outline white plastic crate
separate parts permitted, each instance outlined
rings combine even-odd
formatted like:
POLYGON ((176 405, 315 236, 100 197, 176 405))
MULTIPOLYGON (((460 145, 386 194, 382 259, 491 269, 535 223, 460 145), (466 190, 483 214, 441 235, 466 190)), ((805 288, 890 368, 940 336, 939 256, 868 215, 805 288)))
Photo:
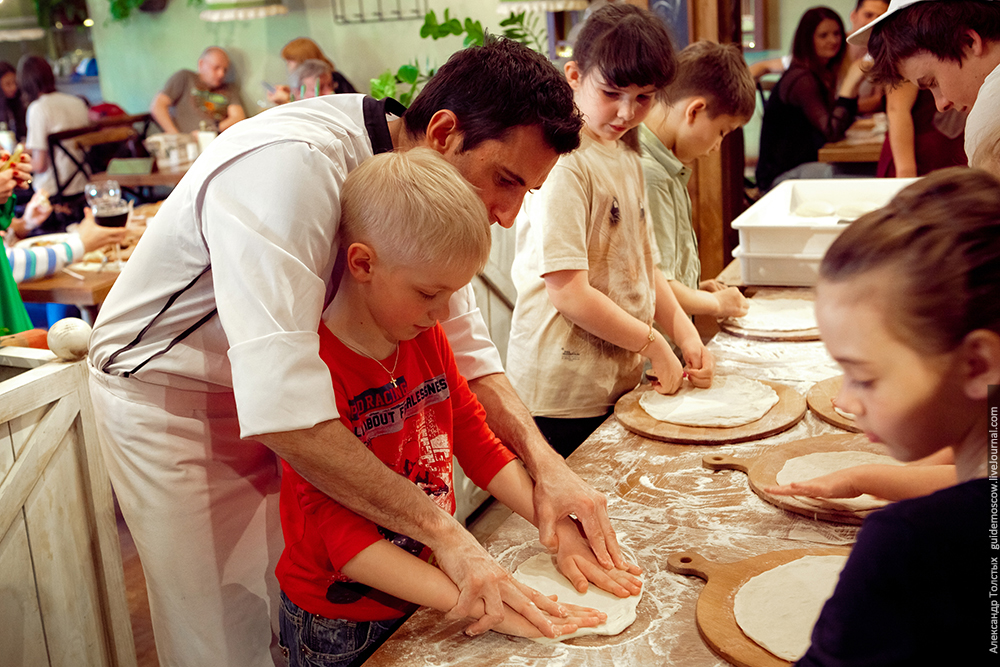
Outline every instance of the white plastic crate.
POLYGON ((818 279, 819 267, 823 254, 817 254, 748 253, 743 250, 742 245, 733 250, 733 256, 740 260, 741 281, 746 285, 769 286, 814 286, 818 279))
POLYGON ((784 254, 822 256, 851 220, 863 212, 883 206, 901 189, 917 179, 893 179, 859 178, 855 179, 812 179, 783 181, 733 221, 732 226, 739 231, 740 246, 746 254, 784 254), (815 216, 796 215, 804 206, 829 210, 829 215, 815 216))

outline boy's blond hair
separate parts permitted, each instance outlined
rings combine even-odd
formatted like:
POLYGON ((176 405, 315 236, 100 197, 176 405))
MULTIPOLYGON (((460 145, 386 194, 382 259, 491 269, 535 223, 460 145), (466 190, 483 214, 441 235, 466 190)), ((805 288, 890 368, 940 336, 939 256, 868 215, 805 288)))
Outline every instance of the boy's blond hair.
POLYGON ((969 161, 969 166, 987 171, 996 177, 1000 178, 1000 131, 994 131, 991 135, 987 137, 979 143, 969 161))
POLYGON ((341 234, 345 246, 357 242, 368 244, 390 263, 412 266, 472 261, 480 271, 489 257, 491 241, 490 224, 486 207, 473 188, 439 153, 427 148, 416 148, 408 151, 383 153, 368 159, 347 176, 341 196, 341 234))
POLYGON ((710 118, 726 115, 747 121, 752 117, 756 104, 756 86, 748 65, 737 47, 731 44, 723 45, 708 41, 698 41, 683 49, 678 55, 678 68, 674 81, 660 92, 659 100, 668 106, 682 99, 699 96, 705 98, 707 110, 710 118))

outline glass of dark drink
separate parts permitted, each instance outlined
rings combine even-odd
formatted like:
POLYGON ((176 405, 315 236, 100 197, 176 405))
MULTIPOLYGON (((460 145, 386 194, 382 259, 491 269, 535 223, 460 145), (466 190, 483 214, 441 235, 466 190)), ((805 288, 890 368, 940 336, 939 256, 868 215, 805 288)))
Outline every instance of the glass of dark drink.
MULTIPOLYGON (((86 199, 93 212, 97 224, 106 227, 124 227, 127 223, 131 209, 131 203, 124 199, 119 184, 112 180, 87 183, 84 190, 86 199)), ((120 247, 116 242, 115 247, 115 261, 117 270, 121 270, 120 247)))

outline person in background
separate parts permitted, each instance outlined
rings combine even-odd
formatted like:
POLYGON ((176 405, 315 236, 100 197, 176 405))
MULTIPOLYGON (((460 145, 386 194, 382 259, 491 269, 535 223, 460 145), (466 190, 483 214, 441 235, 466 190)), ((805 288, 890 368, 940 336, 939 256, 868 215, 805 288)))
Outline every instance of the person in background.
POLYGON ((335 93, 335 87, 332 77, 333 72, 326 62, 316 59, 311 59, 302 62, 292 70, 289 76, 289 85, 294 94, 294 99, 302 99, 335 93))
MULTIPOLYGON (((157 218, 171 223, 150 225, 100 309, 90 347, 91 389, 104 456, 123 514, 136 541, 146 578, 160 664, 263 666, 283 662, 271 631, 280 605, 274 570, 282 545, 278 508, 280 457, 322 491, 359 515, 430 546, 442 571, 463 591, 453 613, 464 618, 481 599, 488 613, 465 630, 478 635, 503 619, 505 603, 551 637, 558 604, 518 584, 459 523, 414 486, 386 468, 340 421, 329 369, 319 355, 318 331, 323 311, 336 291, 341 189, 347 174, 377 153, 426 147, 439 151, 476 188, 492 220, 511 227, 526 191, 539 187, 560 156, 579 146, 580 123, 569 84, 545 57, 514 41, 489 36, 484 45, 455 52, 405 110, 397 102, 356 95, 329 95, 280 106, 222 132, 163 203, 157 218)), ((602 495, 584 483, 546 443, 512 388, 469 285, 451 299, 444 327, 461 371, 487 412, 489 427, 524 463, 535 482, 533 494, 540 539, 555 554, 561 546, 554 525, 570 513, 578 519, 591 543, 591 572, 626 568, 602 495)))
POLYGON ((966 114, 953 108, 943 111, 937 111, 932 93, 908 82, 902 82, 887 92, 887 110, 888 130, 876 172, 877 177, 913 177, 922 176, 934 170, 954 166, 964 166, 968 163, 964 148, 964 130, 966 114))
POLYGON ((208 123, 209 128, 221 132, 244 119, 246 115, 235 87, 224 82, 231 63, 227 54, 221 47, 211 46, 204 50, 197 62, 197 72, 182 69, 170 77, 162 90, 154 98, 151 104, 150 112, 154 120, 164 132, 174 134, 198 131, 203 121, 208 123))
POLYGON ((26 110, 22 99, 21 92, 18 86, 16 68, 6 61, 0 61, 0 107, 0 122, 5 123, 9 131, 13 132, 17 141, 23 141, 26 134, 26 110))
POLYGON ((734 47, 700 40, 679 52, 677 76, 671 84, 662 90, 639 132, 648 209, 660 255, 659 269, 667 279, 681 307, 690 315, 703 314, 718 317, 739 317, 746 314, 749 304, 737 288, 724 286, 713 280, 702 280, 697 237, 694 228, 690 195, 687 189, 692 167, 698 158, 718 150, 726 134, 744 125, 754 113, 756 92, 753 79, 740 51, 734 47))
POLYGON ((651 222, 645 211, 645 194, 637 141, 632 148, 622 137, 636 129, 649 112, 656 94, 674 79, 677 60, 665 24, 654 14, 627 3, 607 4, 589 17, 577 39, 572 60, 565 65, 566 76, 585 121, 579 150, 561 157, 543 187, 528 194, 517 220, 517 242, 511 277, 517 289, 507 360, 510 380, 554 450, 567 457, 606 420, 618 399, 640 382, 645 359, 649 359, 659 380, 654 386, 663 394, 679 390, 684 370, 695 386, 710 386, 714 363, 690 319, 685 316, 664 274, 656 268, 659 260, 651 222), (665 336, 670 336, 682 352, 687 369, 683 368, 665 336), (665 333, 654 330, 654 321, 665 333))
MULTIPOLYGON (((63 204, 70 208, 63 211, 66 217, 52 216, 49 223, 58 224, 59 228, 46 231, 62 231, 66 223, 81 219, 84 202, 82 193, 87 178, 78 171, 60 193, 56 177, 57 169, 61 178, 75 172, 75 166, 71 157, 61 151, 55 151, 55 165, 50 162, 48 136, 54 133, 84 127, 90 124, 87 104, 77 96, 57 91, 53 71, 46 59, 36 56, 23 56, 18 65, 17 82, 28 105, 26 111, 27 132, 25 146, 30 153, 34 172, 33 187, 50 195, 59 194, 63 204)), ((67 149, 79 160, 83 160, 83 152, 73 144, 66 144, 67 149)))
MULTIPOLYGON (((475 483, 530 521, 534 518, 530 476, 485 424, 485 412, 458 371, 450 345, 437 319, 447 316, 450 296, 467 284, 489 259, 490 225, 485 206, 459 172, 432 149, 420 148, 374 156, 347 176, 341 198, 341 231, 346 266, 341 284, 319 327, 320 353, 330 370, 342 424, 359 437, 387 468, 416 485, 442 509, 454 514, 453 456, 475 483)), ((456 605, 460 591, 444 573, 426 562, 433 553, 410 536, 387 530, 331 500, 284 462, 280 504, 285 547, 275 571, 282 591, 280 616, 281 640, 293 667, 329 667, 359 664, 419 603, 447 613, 456 605), (303 661, 304 646, 311 654, 303 661)), ((604 621, 597 612, 566 605, 571 617, 553 619, 561 635, 604 621)), ((541 637, 539 630, 513 610, 506 610, 504 622, 494 630, 520 636, 541 637)), ((562 540, 584 554, 590 549, 569 517, 558 522, 562 540)), ((635 588, 621 590, 622 597, 639 592, 640 582, 630 572, 612 570, 635 588)), ((478 606, 473 619, 486 612, 478 606)))
POLYGON ((818 151, 825 143, 841 139, 856 117, 858 91, 865 76, 859 60, 852 64, 838 90, 837 79, 846 49, 842 21, 834 10, 822 6, 811 8, 804 13, 795 32, 792 64, 772 91, 766 103, 761 132, 759 159, 756 171, 757 186, 763 193, 782 180, 790 178, 829 178, 835 174, 832 165, 817 162, 818 151))
MULTIPOLYGON (((318 45, 311 39, 303 37, 294 39, 283 47, 281 55, 290 74, 300 65, 308 60, 319 60, 325 63, 330 69, 333 88, 333 92, 342 94, 358 92, 354 87, 337 69, 330 59, 326 57, 318 45)), ((276 87, 275 91, 268 93, 269 101, 279 105, 291 101, 293 92, 297 97, 298 89, 294 86, 287 86, 281 85, 276 87)))
POLYGON ((84 208, 84 217, 76 227, 64 240, 52 245, 21 248, 13 245, 20 236, 18 229, 32 229, 48 218, 51 212, 51 206, 43 193, 36 192, 27 205, 22 219, 15 218, 4 239, 7 260, 16 283, 53 274, 71 263, 80 261, 84 254, 122 240, 127 232, 125 228, 104 227, 97 224, 90 207, 84 208))
POLYGON ((938 111, 954 109, 968 114, 965 126, 965 155, 974 156, 981 142, 990 140, 1000 128, 1000 30, 1000 3, 992 0, 892 0, 888 11, 860 31, 849 36, 851 43, 866 44, 874 61, 869 74, 873 79, 892 87, 904 80, 932 92, 938 111))
MULTIPOLYGON (((8 264, 6 251, 0 255, 0 336, 19 333, 31 329, 33 325, 21 299, 16 282, 8 264)), ((0 149, 0 161, 7 166, 0 171, 0 232, 6 231, 14 219, 15 187, 24 187, 31 182, 31 160, 29 155, 25 154, 15 163, 10 162, 11 155, 0 149)))
POLYGON ((835 404, 854 415, 857 424, 873 442, 883 442, 892 456, 908 463, 950 450, 955 484, 932 494, 896 502, 867 516, 832 596, 825 602, 799 667, 858 667, 872 665, 952 665, 959 650, 965 665, 988 665, 990 561, 997 562, 988 538, 991 487, 996 485, 988 477, 991 432, 990 417, 1000 379, 1000 265, 1000 181, 984 172, 960 167, 935 171, 902 190, 886 207, 857 219, 834 241, 821 262, 816 293, 816 315, 823 342, 846 376, 835 404), (942 549, 964 568, 962 577, 927 576, 940 569, 942 549))
MULTIPOLYGON (((853 31, 857 31, 887 10, 889 0, 858 0, 855 9, 848 15, 853 31)), ((883 107, 885 91, 883 87, 866 80, 860 85, 858 100, 858 113, 863 115, 881 111, 883 107)), ((783 74, 792 63, 792 55, 786 55, 781 57, 757 62, 749 67, 755 80, 769 73, 783 74)), ((864 47, 848 45, 842 67, 842 75, 856 61, 863 59, 868 54, 864 47)))

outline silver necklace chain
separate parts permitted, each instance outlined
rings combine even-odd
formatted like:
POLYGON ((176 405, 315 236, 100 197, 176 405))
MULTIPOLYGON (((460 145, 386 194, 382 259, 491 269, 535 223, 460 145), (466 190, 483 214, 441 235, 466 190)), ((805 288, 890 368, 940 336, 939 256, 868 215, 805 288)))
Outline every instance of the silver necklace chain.
POLYGON ((341 342, 351 350, 368 358, 376 362, 389 376, 391 383, 394 388, 397 387, 397 380, 394 374, 398 364, 399 356, 399 344, 397 341, 394 364, 391 370, 381 363, 378 359, 359 348, 347 342, 345 339, 341 338, 341 342))

